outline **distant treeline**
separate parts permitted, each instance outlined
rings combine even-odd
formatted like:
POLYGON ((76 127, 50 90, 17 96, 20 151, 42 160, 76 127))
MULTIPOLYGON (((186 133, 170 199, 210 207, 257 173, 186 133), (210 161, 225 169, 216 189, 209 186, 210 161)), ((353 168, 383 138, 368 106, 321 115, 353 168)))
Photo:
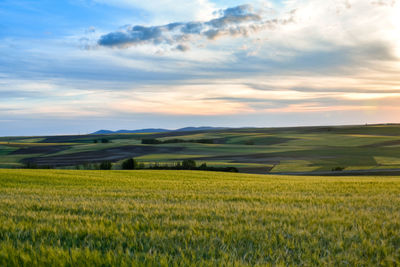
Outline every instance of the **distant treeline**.
POLYGON ((197 164, 194 160, 188 159, 170 164, 164 164, 156 163, 152 164, 145 168, 144 165, 140 164, 134 159, 126 159, 122 164, 122 169, 127 170, 140 169, 144 169, 167 170, 199 170, 208 171, 231 172, 239 172, 237 168, 233 167, 211 167, 204 163, 199 166, 197 164))
POLYGON ((235 167, 213 167, 209 166, 208 167, 206 163, 204 163, 199 166, 194 165, 190 165, 184 164, 184 160, 182 163, 177 162, 179 163, 173 165, 169 165, 165 164, 163 165, 157 164, 149 166, 148 169, 163 170, 197 170, 206 171, 225 172, 239 172, 237 168, 235 167))
POLYGON ((143 144, 162 144, 181 143, 195 143, 210 144, 214 144, 216 140, 212 139, 193 139, 189 140, 185 139, 174 139, 160 140, 152 138, 153 139, 142 139, 141 142, 143 144))
POLYGON ((93 140, 93 143, 99 143, 97 142, 106 143, 110 143, 110 140, 105 138, 101 138, 103 139, 97 140, 98 139, 93 140))
MULTIPOLYGON (((163 164, 157 163, 159 162, 152 163, 147 166, 143 163, 139 163, 136 159, 131 158, 123 161, 120 167, 123 170, 142 170, 146 169, 157 170, 198 170, 205 171, 228 172, 239 172, 236 167, 214 167, 208 166, 205 162, 198 166, 194 160, 188 159, 170 164, 165 163, 163 164)), ((76 170, 109 170, 113 169, 114 164, 110 161, 104 161, 100 163, 85 163, 74 166, 76 170)), ((37 165, 33 163, 27 163, 24 168, 31 169, 52 169, 52 166, 37 165)))

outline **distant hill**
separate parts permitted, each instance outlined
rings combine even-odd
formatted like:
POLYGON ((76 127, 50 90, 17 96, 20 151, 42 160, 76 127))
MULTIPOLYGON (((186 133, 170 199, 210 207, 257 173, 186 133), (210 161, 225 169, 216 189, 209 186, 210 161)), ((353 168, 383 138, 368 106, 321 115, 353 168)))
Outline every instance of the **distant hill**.
POLYGON ((213 130, 217 130, 228 129, 225 127, 215 127, 204 126, 200 127, 187 127, 174 130, 171 130, 159 128, 152 128, 133 130, 120 130, 116 131, 106 130, 100 130, 93 133, 91 134, 108 134, 129 133, 156 133, 169 132, 173 132, 200 131, 213 130))
POLYGON ((91 134, 111 134, 115 132, 108 130, 100 130, 98 131, 97 131, 91 134))
POLYGON ((91 134, 107 134, 124 133, 153 133, 164 132, 168 132, 172 130, 163 129, 149 128, 148 129, 130 130, 120 130, 116 131, 104 130, 100 130, 93 133, 91 134))

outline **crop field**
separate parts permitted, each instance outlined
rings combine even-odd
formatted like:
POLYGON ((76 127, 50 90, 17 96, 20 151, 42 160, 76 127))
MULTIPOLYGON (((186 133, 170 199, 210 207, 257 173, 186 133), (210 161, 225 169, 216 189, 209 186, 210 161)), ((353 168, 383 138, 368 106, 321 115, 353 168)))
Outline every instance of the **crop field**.
POLYGON ((0 137, 0 168, 20 168, 32 163, 38 166, 62 169, 75 169, 80 165, 98 163, 105 161, 113 162, 113 169, 120 169, 122 160, 133 157, 146 166, 154 164, 170 164, 187 159, 195 160, 199 164, 205 163, 209 166, 227 166, 236 167, 240 172, 262 174, 268 173, 323 172, 330 172, 334 169, 339 169, 347 171, 358 170, 396 170, 400 172, 400 125, 366 125, 362 126, 337 126, 315 127, 231 129, 182 132, 120 134, 31 137, 0 137), (150 139, 152 142, 143 142, 150 139))
POLYGON ((320 266, 400 266, 400 177, 310 177, 221 173, 188 171, 88 171, 66 170, 16 170, 2 169, 0 173, 0 266, 183 266, 263 266, 267 265, 284 266, 291 265, 320 266))

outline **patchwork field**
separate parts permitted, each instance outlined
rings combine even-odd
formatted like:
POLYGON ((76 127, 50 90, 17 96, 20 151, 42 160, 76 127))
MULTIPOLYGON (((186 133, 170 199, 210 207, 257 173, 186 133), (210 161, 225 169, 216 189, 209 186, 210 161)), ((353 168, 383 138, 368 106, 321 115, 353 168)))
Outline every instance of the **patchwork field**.
POLYGON ((114 162, 113 169, 120 169, 122 160, 133 157, 147 166, 157 164, 171 164, 186 159, 193 159, 199 164, 205 163, 209 166, 230 166, 238 168, 240 172, 265 174, 266 173, 319 172, 331 172, 333 168, 346 171, 359 170, 400 170, 400 125, 367 125, 361 126, 313 127, 232 129, 184 132, 155 133, 64 136, 32 137, 0 137, 0 168, 19 168, 29 164, 33 164, 39 167, 73 169, 79 166, 106 161, 114 162))
POLYGON ((134 266, 141 265, 174 266, 190 265, 201 266, 218 265, 227 266, 300 265, 311 266, 398 266, 400 262, 400 177, 318 177, 274 176, 185 171, 87 171, 65 170, 0 170, 0 266, 134 266))

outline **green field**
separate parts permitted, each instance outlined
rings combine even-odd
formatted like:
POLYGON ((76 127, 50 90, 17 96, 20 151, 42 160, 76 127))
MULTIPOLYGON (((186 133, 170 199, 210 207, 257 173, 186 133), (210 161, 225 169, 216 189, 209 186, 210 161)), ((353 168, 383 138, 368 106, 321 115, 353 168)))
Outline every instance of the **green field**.
POLYGON ((241 174, 184 171, 102 171, 46 170, 6 170, 0 170, 0 266, 188 266, 266 266, 310 265, 318 266, 400 266, 400 177, 307 177, 241 174))
POLYGON ((133 157, 146 166, 153 164, 170 164, 187 159, 193 159, 199 164, 205 163, 209 166, 226 166, 238 168, 240 172, 261 174, 270 173, 314 172, 329 172, 338 167, 346 171, 357 170, 388 170, 397 169, 400 173, 400 125, 366 125, 362 126, 338 126, 283 128, 259 128, 157 133, 145 134, 124 134, 30 137, 0 137, 0 168, 20 168, 25 166, 29 163, 33 163, 40 167, 66 169, 74 169, 84 165, 110 161, 114 163, 113 169, 120 169, 122 160, 133 157), (156 139, 159 144, 142 144, 143 139, 156 139), (174 140, 180 140, 175 143, 167 143, 174 140), (103 139, 107 139, 107 143, 101 143, 103 139))

